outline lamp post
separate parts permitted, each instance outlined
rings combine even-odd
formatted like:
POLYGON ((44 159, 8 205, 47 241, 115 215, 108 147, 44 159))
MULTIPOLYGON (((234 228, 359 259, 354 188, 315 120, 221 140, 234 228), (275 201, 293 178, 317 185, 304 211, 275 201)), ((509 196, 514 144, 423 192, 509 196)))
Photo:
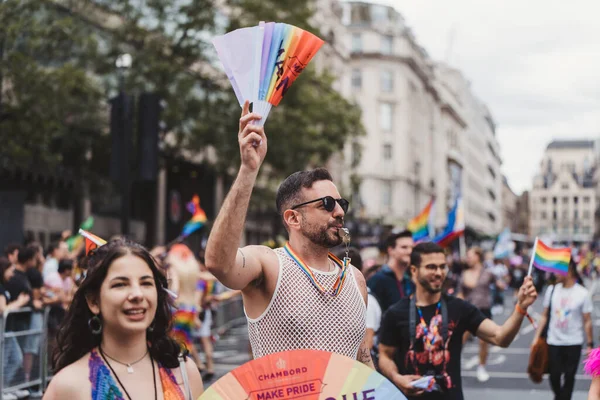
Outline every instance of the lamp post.
POLYGON ((119 56, 115 63, 118 72, 119 80, 119 92, 116 104, 119 108, 117 123, 120 125, 118 131, 121 137, 117 139, 121 147, 118 152, 118 162, 119 180, 121 195, 121 234, 126 235, 130 234, 130 205, 131 201, 130 190, 131 192, 130 160, 129 156, 132 150, 131 141, 133 125, 133 98, 125 93, 125 82, 126 72, 131 68, 132 62, 132 56, 126 53, 119 56))

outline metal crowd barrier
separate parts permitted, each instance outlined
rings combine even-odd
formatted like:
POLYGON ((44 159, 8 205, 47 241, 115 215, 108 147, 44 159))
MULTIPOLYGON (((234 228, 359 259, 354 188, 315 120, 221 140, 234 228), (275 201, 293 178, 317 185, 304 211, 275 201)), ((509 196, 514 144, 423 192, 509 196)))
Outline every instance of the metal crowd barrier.
POLYGON ((49 311, 48 307, 38 313, 43 320, 40 328, 15 331, 6 331, 9 315, 22 314, 32 315, 32 309, 27 307, 12 311, 6 310, 0 317, 0 394, 6 394, 18 390, 29 389, 34 397, 41 396, 47 384, 48 376, 47 326, 49 311), (23 350, 31 350, 31 344, 27 343, 28 339, 40 339, 33 351, 37 351, 37 356, 33 357, 32 366, 29 379, 25 379, 22 362, 24 355, 23 350), (15 364, 21 360, 21 365, 15 364))
POLYGON ((243 307, 241 296, 219 302, 213 318, 213 327, 212 331, 217 333, 218 335, 222 335, 230 329, 234 327, 242 325, 246 323, 246 319, 243 307))

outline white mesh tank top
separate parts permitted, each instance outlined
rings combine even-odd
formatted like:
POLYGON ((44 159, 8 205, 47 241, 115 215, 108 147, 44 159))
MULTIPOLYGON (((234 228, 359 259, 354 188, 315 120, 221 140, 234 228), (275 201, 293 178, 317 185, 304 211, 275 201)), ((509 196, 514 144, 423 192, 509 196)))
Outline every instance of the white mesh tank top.
MULTIPOLYGON (((279 271, 277 284, 271 301, 262 315, 255 319, 250 319, 247 315, 249 336, 254 358, 258 358, 276 352, 299 349, 321 350, 340 354, 355 359, 366 330, 366 305, 356 283, 353 268, 348 271, 349 275, 337 297, 322 293, 313 285, 305 274, 283 248, 275 249, 279 262, 279 271)), ((323 287, 330 291, 336 280, 340 269, 336 268, 334 272, 323 272, 313 269, 316 278, 323 287)))

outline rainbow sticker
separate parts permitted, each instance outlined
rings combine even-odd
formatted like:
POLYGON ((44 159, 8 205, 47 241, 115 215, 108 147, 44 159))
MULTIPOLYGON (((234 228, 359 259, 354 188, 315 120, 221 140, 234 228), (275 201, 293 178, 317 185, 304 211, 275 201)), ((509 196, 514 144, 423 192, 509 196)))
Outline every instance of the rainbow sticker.
POLYGON ((249 362, 228 373, 207 389, 198 400, 270 400, 291 399, 314 400, 372 400, 376 399, 395 400, 406 400, 405 396, 386 378, 374 370, 357 361, 338 354, 313 350, 295 350, 272 354, 249 362))

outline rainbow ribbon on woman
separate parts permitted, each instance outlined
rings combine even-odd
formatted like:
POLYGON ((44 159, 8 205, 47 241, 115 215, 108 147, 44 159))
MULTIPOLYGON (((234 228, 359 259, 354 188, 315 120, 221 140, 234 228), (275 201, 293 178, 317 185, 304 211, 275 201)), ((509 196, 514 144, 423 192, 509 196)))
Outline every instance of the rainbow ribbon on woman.
POLYGON ((327 294, 335 298, 341 291, 344 283, 347 277, 347 272, 349 264, 349 259, 345 258, 343 262, 333 254, 329 252, 328 257, 340 268, 340 272, 330 292, 324 286, 319 283, 310 267, 300 258, 291 247, 289 242, 285 244, 284 249, 288 254, 297 264, 300 268, 307 276, 313 285, 323 294, 327 294))

